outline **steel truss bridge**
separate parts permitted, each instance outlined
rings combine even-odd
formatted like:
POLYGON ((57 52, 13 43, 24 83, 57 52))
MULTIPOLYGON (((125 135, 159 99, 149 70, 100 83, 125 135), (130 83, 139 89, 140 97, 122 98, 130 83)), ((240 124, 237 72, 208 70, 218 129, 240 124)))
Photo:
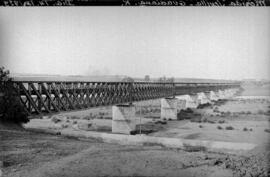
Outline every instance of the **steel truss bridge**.
POLYGON ((100 106, 104 106, 127 103, 138 101, 168 97, 173 97, 179 95, 183 95, 187 94, 192 95, 201 92, 205 92, 222 90, 241 87, 239 82, 221 83, 171 83, 149 82, 84 82, 78 81, 74 82, 66 81, 61 82, 57 81, 12 81, 12 86, 20 100, 20 101, 28 115, 35 115, 55 113, 63 111, 77 110, 100 106))

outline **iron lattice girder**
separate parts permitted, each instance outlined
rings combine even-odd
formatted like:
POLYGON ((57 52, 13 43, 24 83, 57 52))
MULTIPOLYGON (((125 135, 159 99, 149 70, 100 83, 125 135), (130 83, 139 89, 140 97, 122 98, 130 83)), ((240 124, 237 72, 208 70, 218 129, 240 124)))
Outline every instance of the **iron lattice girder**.
POLYGON ((112 105, 122 103, 129 103, 129 102, 160 98, 186 94, 193 94, 203 92, 215 91, 240 87, 240 82, 220 83, 170 83, 148 82, 48 82, 26 81, 12 81, 13 87, 20 97, 21 102, 28 114, 39 114, 71 110, 101 106, 112 105))

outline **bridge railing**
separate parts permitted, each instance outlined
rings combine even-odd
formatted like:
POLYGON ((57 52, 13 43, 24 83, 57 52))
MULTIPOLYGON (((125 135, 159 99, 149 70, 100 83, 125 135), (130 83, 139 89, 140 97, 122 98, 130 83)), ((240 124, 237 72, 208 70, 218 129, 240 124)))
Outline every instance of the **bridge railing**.
POLYGON ((76 82, 65 81, 61 82, 57 81, 12 81, 11 83, 18 96, 20 99, 21 103, 25 110, 29 115, 64 111, 81 109, 93 107, 112 105, 123 103, 168 97, 173 97, 177 95, 188 94, 194 94, 200 92, 222 90, 230 88, 239 87, 241 83, 174 83, 152 82, 88 82, 74 81, 76 82))

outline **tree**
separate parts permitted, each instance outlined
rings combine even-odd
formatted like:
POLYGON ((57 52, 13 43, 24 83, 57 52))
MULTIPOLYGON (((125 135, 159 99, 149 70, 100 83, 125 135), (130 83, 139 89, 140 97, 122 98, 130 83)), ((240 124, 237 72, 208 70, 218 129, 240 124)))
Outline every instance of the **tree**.
POLYGON ((148 81, 146 82, 150 81, 150 76, 149 75, 145 75, 144 80, 144 81, 148 81))
POLYGON ((9 72, 7 69, 6 72, 4 67, 0 67, 0 120, 6 122, 21 123, 25 123, 29 121, 28 116, 20 102, 20 95, 18 95, 16 91, 13 87, 13 82, 12 84, 11 79, 9 76, 9 72))
POLYGON ((168 78, 166 81, 170 83, 173 83, 174 81, 174 77, 170 77, 172 78, 168 78))
POLYGON ((162 76, 164 77, 160 77, 158 80, 158 82, 166 82, 166 76, 162 76))
POLYGON ((122 82, 134 82, 134 79, 130 77, 124 77, 122 80, 122 82))

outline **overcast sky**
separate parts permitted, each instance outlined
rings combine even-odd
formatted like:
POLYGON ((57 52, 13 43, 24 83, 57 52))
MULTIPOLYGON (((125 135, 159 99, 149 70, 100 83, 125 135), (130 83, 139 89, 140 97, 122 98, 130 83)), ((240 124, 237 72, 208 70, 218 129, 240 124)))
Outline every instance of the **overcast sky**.
POLYGON ((152 77, 167 76, 224 79, 233 79, 254 78, 258 79, 270 77, 270 8, 228 7, 224 8, 188 7, 157 8, 137 7, 130 8, 126 7, 90 7, 52 8, 0 8, 0 65, 3 65, 14 73, 57 74, 70 75, 77 74, 81 75, 94 74, 100 75, 105 74, 113 74, 127 75, 135 77, 143 77, 148 74, 152 77))

